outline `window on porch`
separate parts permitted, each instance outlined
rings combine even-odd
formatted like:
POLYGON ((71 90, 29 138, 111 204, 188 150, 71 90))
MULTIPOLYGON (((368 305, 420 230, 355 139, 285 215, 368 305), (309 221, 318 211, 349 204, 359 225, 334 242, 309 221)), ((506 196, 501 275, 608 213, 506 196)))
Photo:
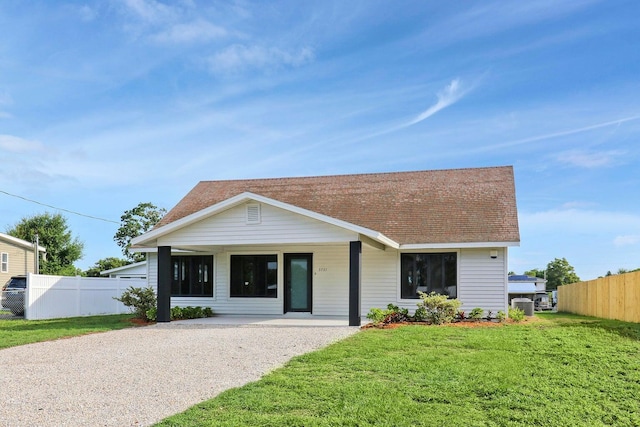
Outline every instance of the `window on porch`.
POLYGON ((213 256, 171 256, 172 273, 171 296, 182 297, 213 297, 213 256))
POLYGON ((277 286, 278 268, 277 255, 231 255, 231 274, 230 297, 256 297, 277 298, 277 286))

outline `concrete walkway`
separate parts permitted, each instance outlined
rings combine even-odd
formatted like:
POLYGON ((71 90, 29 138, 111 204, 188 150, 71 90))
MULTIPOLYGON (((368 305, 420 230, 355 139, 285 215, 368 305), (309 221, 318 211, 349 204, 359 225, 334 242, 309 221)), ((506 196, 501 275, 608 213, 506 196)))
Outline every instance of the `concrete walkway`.
POLYGON ((157 325, 161 327, 176 327, 182 325, 224 326, 272 326, 305 327, 344 327, 348 326, 348 318, 340 316, 316 316, 304 313, 299 314, 295 313, 290 313, 280 316, 223 315, 214 317, 175 321, 157 325))
POLYGON ((0 426, 140 426, 149 425, 210 398, 229 388, 241 386, 282 365, 292 357, 320 348, 358 332, 359 328, 346 326, 346 319, 241 317, 221 316, 212 318, 173 322, 26 345, 0 350, 0 383, 3 391, 0 406, 0 426))

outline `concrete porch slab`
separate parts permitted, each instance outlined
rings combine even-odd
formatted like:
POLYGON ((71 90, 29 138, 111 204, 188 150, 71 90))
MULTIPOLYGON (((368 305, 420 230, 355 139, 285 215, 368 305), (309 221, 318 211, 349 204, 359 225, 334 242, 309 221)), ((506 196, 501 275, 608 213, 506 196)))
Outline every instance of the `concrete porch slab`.
MULTIPOLYGON (((156 325, 162 327, 198 325, 203 326, 261 326, 318 327, 343 327, 348 326, 348 317, 336 316, 319 316, 307 314, 289 313, 289 314, 278 316, 270 316, 258 315, 254 316, 246 315, 218 315, 213 317, 174 321, 167 323, 159 323, 156 325)), ((364 318, 363 324, 368 321, 364 318)))

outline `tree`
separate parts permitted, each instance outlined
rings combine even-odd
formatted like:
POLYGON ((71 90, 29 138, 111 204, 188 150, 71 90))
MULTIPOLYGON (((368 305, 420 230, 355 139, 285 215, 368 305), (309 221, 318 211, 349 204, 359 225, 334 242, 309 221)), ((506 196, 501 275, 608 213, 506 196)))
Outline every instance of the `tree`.
POLYGON ((60 214, 45 213, 28 217, 24 217, 11 228, 7 230, 7 234, 31 242, 35 241, 36 232, 39 237, 39 244, 46 248, 46 257, 40 261, 40 273, 44 274, 72 276, 78 274, 79 270, 72 263, 82 258, 84 244, 74 237, 68 229, 66 218, 60 214))
POLYGON ((525 271, 525 273, 524 274, 528 276, 541 278, 545 278, 545 270, 535 268, 529 271, 525 271))
POLYGON ((575 273, 574 269, 565 258, 560 259, 556 257, 554 260, 548 263, 546 271, 547 275, 547 290, 556 290, 558 286, 571 283, 579 282, 580 278, 575 273))
POLYGON ((125 211, 121 218, 121 224, 113 238, 121 248, 124 255, 131 261, 136 262, 144 260, 144 254, 132 253, 129 251, 132 239, 143 234, 160 221, 166 212, 165 208, 159 208, 151 203, 139 203, 135 208, 125 211))
POLYGON ((84 275, 90 277, 100 277, 100 272, 127 265, 132 263, 128 260, 115 257, 108 257, 103 259, 98 260, 94 265, 84 272, 84 275))

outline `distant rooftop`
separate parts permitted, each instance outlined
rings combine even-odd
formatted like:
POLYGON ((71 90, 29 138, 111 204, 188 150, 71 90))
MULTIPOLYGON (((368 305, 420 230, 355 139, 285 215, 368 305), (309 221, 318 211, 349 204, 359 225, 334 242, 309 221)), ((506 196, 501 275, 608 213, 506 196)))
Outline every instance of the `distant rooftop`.
POLYGON ((524 275, 509 275, 508 277, 508 281, 511 282, 535 282, 542 283, 540 282, 545 282, 548 280, 541 278, 532 276, 524 275))

